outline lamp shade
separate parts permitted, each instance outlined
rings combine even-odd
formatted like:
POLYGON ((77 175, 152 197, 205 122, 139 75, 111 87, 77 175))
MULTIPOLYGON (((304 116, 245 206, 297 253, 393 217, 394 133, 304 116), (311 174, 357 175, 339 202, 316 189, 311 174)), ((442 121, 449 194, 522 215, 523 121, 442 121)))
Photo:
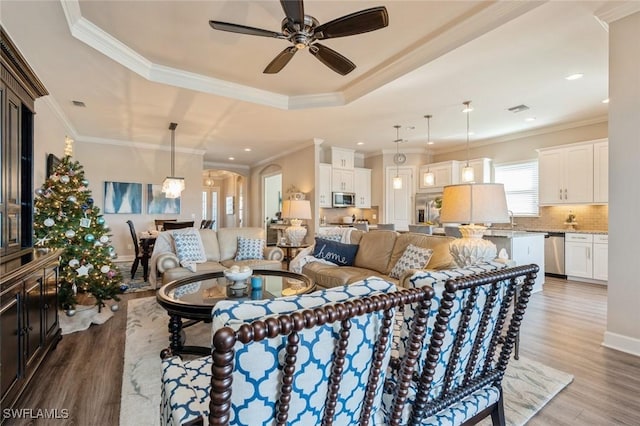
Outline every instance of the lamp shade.
POLYGON ((503 184, 498 184, 487 183, 483 184, 465 184, 445 186, 443 190, 442 208, 440 214, 440 221, 444 223, 463 223, 467 224, 484 223, 504 223, 509 221, 508 211, 506 201, 506 197, 503 184))
POLYGON ((290 219, 311 219, 312 217, 311 213, 310 200, 284 200, 283 202, 282 217, 290 219))

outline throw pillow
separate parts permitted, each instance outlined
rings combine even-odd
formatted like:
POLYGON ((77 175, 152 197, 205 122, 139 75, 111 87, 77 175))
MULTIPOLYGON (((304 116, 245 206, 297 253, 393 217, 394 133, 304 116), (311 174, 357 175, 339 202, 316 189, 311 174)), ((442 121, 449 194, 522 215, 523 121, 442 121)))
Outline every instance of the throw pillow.
POLYGON ((405 272, 411 269, 424 269, 428 263, 433 253, 433 250, 419 247, 409 244, 390 272, 389 276, 393 278, 400 279, 405 272))
POLYGON ((195 272, 195 263, 203 263, 207 261, 206 256, 199 232, 195 230, 188 230, 190 231, 174 232, 173 236, 177 255, 181 265, 195 272))
POLYGON ((342 235, 340 234, 328 234, 320 237, 320 238, 331 241, 341 242, 342 238, 342 235))
POLYGON ((346 244, 321 238, 315 238, 314 257, 329 261, 340 266, 349 266, 353 265, 357 251, 359 246, 355 244, 346 244))
POLYGON ((256 259, 264 259, 264 249, 265 241, 262 239, 254 239, 238 236, 238 247, 235 259, 236 261, 256 259))

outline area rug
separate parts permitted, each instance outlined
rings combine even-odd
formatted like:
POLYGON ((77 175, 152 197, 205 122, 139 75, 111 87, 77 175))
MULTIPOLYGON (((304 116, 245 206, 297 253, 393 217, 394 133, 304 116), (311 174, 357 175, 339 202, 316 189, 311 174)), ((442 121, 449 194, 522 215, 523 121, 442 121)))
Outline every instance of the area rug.
POLYGON ((143 274, 143 269, 140 264, 137 269, 133 279, 131 279, 131 270, 132 262, 114 262, 121 272, 123 279, 123 285, 126 286, 124 293, 128 293, 152 290, 153 288, 148 281, 144 281, 143 274))
POLYGON ((114 315, 109 305, 105 306, 99 311, 97 306, 93 305, 76 305, 72 315, 70 317, 69 312, 59 310, 59 321, 62 335, 64 335, 88 329, 93 324, 102 324, 108 320, 114 315))
MULTIPOLYGON (((120 425, 159 425, 160 385, 161 368, 160 351, 169 344, 167 327, 168 315, 157 303, 155 297, 128 300, 128 308, 120 418, 120 425)), ((521 356, 519 360, 511 360, 503 382, 506 425, 523 425, 550 400, 573 380, 573 376, 521 356)), ((211 338, 211 324, 200 323, 186 330, 189 345, 209 346, 211 338)), ((480 425, 491 425, 490 418, 484 420, 480 425)))

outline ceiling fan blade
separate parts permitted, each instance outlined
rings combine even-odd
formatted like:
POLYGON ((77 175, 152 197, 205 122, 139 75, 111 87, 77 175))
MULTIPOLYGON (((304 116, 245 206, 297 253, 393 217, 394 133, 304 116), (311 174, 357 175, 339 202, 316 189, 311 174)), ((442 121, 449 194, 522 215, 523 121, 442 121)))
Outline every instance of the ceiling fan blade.
POLYGON ((309 47, 309 52, 329 68, 342 75, 346 75, 355 69, 356 65, 348 59, 339 53, 319 43, 315 43, 309 47))
POLYGON ((295 23, 304 23, 304 7, 303 0, 281 0, 281 5, 285 14, 289 20, 295 23))
POLYGON ((298 50, 296 47, 292 46, 286 48, 275 57, 267 66, 262 73, 273 74, 277 73, 283 69, 288 63, 298 50))
POLYGON ((362 10, 336 19, 316 27, 314 34, 316 39, 320 40, 348 36, 377 30, 388 26, 389 21, 387 9, 383 6, 362 10))
POLYGON ((218 30, 242 34, 258 36, 284 39, 285 38, 284 34, 272 31, 236 24, 217 21, 210 20, 209 23, 212 28, 218 30))

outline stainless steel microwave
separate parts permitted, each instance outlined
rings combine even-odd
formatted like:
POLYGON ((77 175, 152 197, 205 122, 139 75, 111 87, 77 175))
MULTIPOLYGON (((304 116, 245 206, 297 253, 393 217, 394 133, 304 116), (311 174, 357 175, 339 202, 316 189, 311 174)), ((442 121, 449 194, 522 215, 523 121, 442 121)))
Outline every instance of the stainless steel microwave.
POLYGON ((332 192, 332 207, 355 207, 355 193, 337 192, 332 192))

